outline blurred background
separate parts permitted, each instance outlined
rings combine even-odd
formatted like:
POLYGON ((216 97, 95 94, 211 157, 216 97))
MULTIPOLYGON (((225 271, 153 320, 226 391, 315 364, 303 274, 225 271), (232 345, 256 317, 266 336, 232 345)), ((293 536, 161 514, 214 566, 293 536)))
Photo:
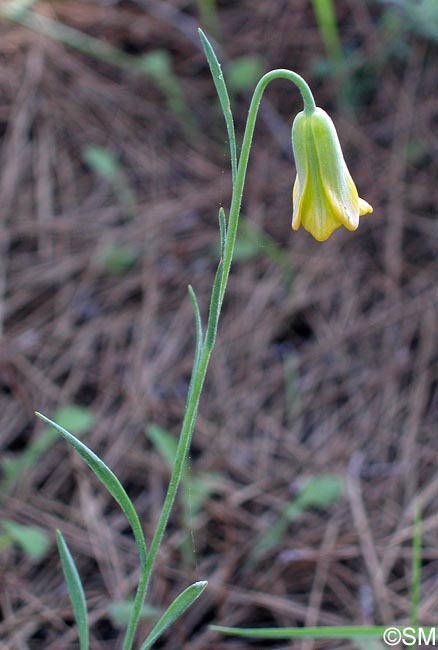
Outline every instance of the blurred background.
POLYGON ((158 560, 139 637, 143 638, 158 614, 190 581, 209 579, 207 591, 156 647, 161 649, 352 648, 352 642, 254 642, 222 637, 208 630, 208 625, 267 626, 337 625, 406 622, 409 617, 414 503, 421 504, 424 531, 420 623, 436 625, 438 565, 438 477, 436 327, 436 245, 438 121, 438 4, 435 0, 399 1, 219 0, 2 0, 0 7, 0 534, 0 650, 79 648, 54 538, 55 528, 61 528, 77 562, 89 602, 93 650, 118 649, 138 571, 137 551, 123 515, 80 458, 33 416, 36 408, 80 436, 117 474, 134 500, 150 541, 164 497, 184 407, 194 348, 194 322, 186 285, 194 285, 205 318, 218 255, 217 208, 230 206, 231 174, 225 127, 196 28, 201 24, 213 40, 227 80, 240 143, 253 87, 266 70, 289 67, 307 78, 319 105, 332 115, 359 194, 375 207, 353 235, 342 228, 322 245, 304 231, 291 233, 293 163, 289 133, 294 115, 302 108, 299 92, 283 80, 271 84, 262 103, 251 154, 236 253, 218 337, 201 403, 188 469, 158 560))

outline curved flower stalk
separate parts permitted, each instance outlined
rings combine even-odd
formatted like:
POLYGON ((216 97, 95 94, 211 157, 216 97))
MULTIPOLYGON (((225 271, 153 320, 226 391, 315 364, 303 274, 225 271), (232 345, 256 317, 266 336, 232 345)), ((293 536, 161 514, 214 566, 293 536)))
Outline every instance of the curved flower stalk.
POLYGON ((293 190, 293 214, 292 229, 297 230, 301 225, 319 241, 324 241, 341 225, 352 231, 356 230, 359 224, 359 217, 373 211, 372 206, 359 197, 356 187, 345 162, 335 127, 329 115, 322 109, 317 107, 312 113, 300 112, 295 118, 292 129, 292 143, 297 171, 297 175, 293 190))

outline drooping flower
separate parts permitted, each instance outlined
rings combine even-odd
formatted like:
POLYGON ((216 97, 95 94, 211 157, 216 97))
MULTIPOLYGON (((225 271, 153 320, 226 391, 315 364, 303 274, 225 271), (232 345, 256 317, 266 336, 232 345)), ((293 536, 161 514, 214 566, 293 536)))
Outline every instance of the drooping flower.
POLYGON ((300 112, 295 118, 292 129, 292 143, 297 171, 297 175, 293 190, 293 216, 292 227, 295 231, 301 225, 319 241, 325 241, 333 231, 342 225, 352 231, 358 229, 359 217, 373 211, 372 207, 360 197, 345 162, 336 130, 330 116, 322 109, 317 107, 313 113, 300 112))

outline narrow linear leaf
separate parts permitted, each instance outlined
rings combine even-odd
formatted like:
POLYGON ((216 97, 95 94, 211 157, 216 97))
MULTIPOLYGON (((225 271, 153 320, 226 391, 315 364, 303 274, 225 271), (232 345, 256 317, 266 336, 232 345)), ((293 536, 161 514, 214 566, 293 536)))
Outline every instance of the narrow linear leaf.
POLYGON ((220 254, 222 258, 224 257, 226 240, 227 232, 226 218, 224 210, 222 206, 219 210, 219 216, 220 238, 220 254))
POLYGON ((143 569, 146 562, 146 545, 141 525, 139 519, 132 502, 118 479, 115 475, 98 456, 79 440, 65 429, 45 416, 36 411, 36 416, 46 423, 53 427, 65 440, 70 443, 85 461, 97 477, 103 484, 119 505, 130 523, 139 551, 141 567, 143 569))
POLYGON ((309 638, 318 639, 322 638, 333 639, 348 639, 356 637, 365 637, 378 638, 382 636, 386 629, 384 626, 373 626, 317 627, 277 628, 235 628, 222 626, 210 625, 209 629, 216 632, 234 636, 250 638, 275 639, 309 638))
POLYGON ((87 611, 85 595, 81 581, 75 562, 63 537, 61 532, 57 529, 56 534, 56 538, 62 566, 71 602, 78 631, 80 646, 80 650, 89 650, 89 637, 87 611))
POLYGON ((189 285, 188 288, 189 295, 193 306, 195 316, 196 334, 196 346, 195 350, 194 373, 198 365, 201 354, 202 348, 203 338, 202 321, 196 295, 191 285, 189 285))
POLYGON ((220 103, 225 120, 228 134, 230 150, 232 170, 232 177, 234 183, 237 173, 237 162, 236 143, 234 126, 229 97, 220 64, 210 43, 203 31, 200 28, 198 31, 203 48, 207 58, 220 103))
POLYGON ((220 291, 223 274, 223 265, 221 260, 218 266, 212 290, 209 314, 206 337, 206 347, 211 350, 214 345, 219 317, 220 309, 220 291))
POLYGON ((334 61, 340 61, 342 58, 342 50, 340 42, 335 9, 335 3, 331 0, 312 0, 313 9, 315 14, 319 32, 328 58, 334 61))
POLYGON ((155 642, 168 627, 174 623, 176 619, 180 617, 192 604, 201 594, 207 586, 207 581, 200 581, 193 584, 187 588, 180 594, 176 598, 156 624, 139 650, 149 650, 155 642))

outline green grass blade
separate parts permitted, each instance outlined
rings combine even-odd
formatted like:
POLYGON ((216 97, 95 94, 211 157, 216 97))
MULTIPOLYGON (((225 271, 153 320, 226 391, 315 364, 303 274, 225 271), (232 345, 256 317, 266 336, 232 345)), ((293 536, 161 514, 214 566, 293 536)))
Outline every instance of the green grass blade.
POLYGON ((237 163, 236 142, 234 126, 229 97, 220 64, 210 43, 203 31, 200 28, 198 31, 203 48, 207 58, 220 103, 225 120, 228 134, 230 150, 233 182, 234 182, 237 174, 237 163))
POLYGON ((219 210, 219 216, 220 238, 220 253, 222 259, 224 255, 226 241, 227 229, 226 218, 224 209, 221 207, 219 210))
POLYGON ((312 0, 313 9, 315 14, 319 32, 325 48, 327 56, 332 62, 336 62, 342 60, 342 52, 336 18, 335 7, 333 0, 312 0))
POLYGON ((358 636, 361 637, 370 637, 377 638, 382 637, 386 627, 382 626, 362 626, 330 627, 309 627, 287 628, 236 628, 212 625, 208 629, 224 634, 235 636, 250 638, 277 639, 307 638, 346 639, 358 636))
MULTIPOLYGON (((223 634, 239 637, 265 639, 294 639, 298 638, 321 639, 341 639, 350 640, 357 645, 356 640, 375 639, 383 638, 385 632, 388 628, 384 626, 332 626, 280 628, 237 628, 213 625, 209 625, 209 630, 223 634)), ((422 633, 428 636, 436 635, 438 628, 434 627, 421 627, 422 633)), ((400 632, 400 640, 403 640, 403 635, 404 627, 396 626, 391 626, 391 629, 398 629, 400 632)), ((363 642, 360 646, 365 647, 363 642)))
POLYGON ((194 371, 197 368, 201 354, 203 341, 202 321, 196 295, 191 285, 189 285, 188 289, 190 298, 193 306, 195 316, 196 334, 196 341, 195 356, 194 371))
POLYGON ((59 425, 40 413, 36 412, 37 417, 52 427, 66 440, 71 444, 84 460, 117 502, 126 516, 131 526, 138 547, 142 569, 144 568, 147 553, 145 540, 141 525, 138 516, 132 503, 126 492, 118 479, 115 475, 95 453, 73 435, 59 425))
POLYGON ((89 650, 89 637, 86 602, 84 591, 76 565, 61 532, 57 529, 56 534, 56 538, 62 566, 77 626, 80 646, 80 650, 89 650))
POLYGON ((207 585, 207 581, 200 581, 193 584, 187 588, 180 594, 176 598, 156 624, 145 641, 141 646, 140 650, 149 650, 155 642, 168 627, 173 624, 175 620, 181 616, 203 592, 207 585))

